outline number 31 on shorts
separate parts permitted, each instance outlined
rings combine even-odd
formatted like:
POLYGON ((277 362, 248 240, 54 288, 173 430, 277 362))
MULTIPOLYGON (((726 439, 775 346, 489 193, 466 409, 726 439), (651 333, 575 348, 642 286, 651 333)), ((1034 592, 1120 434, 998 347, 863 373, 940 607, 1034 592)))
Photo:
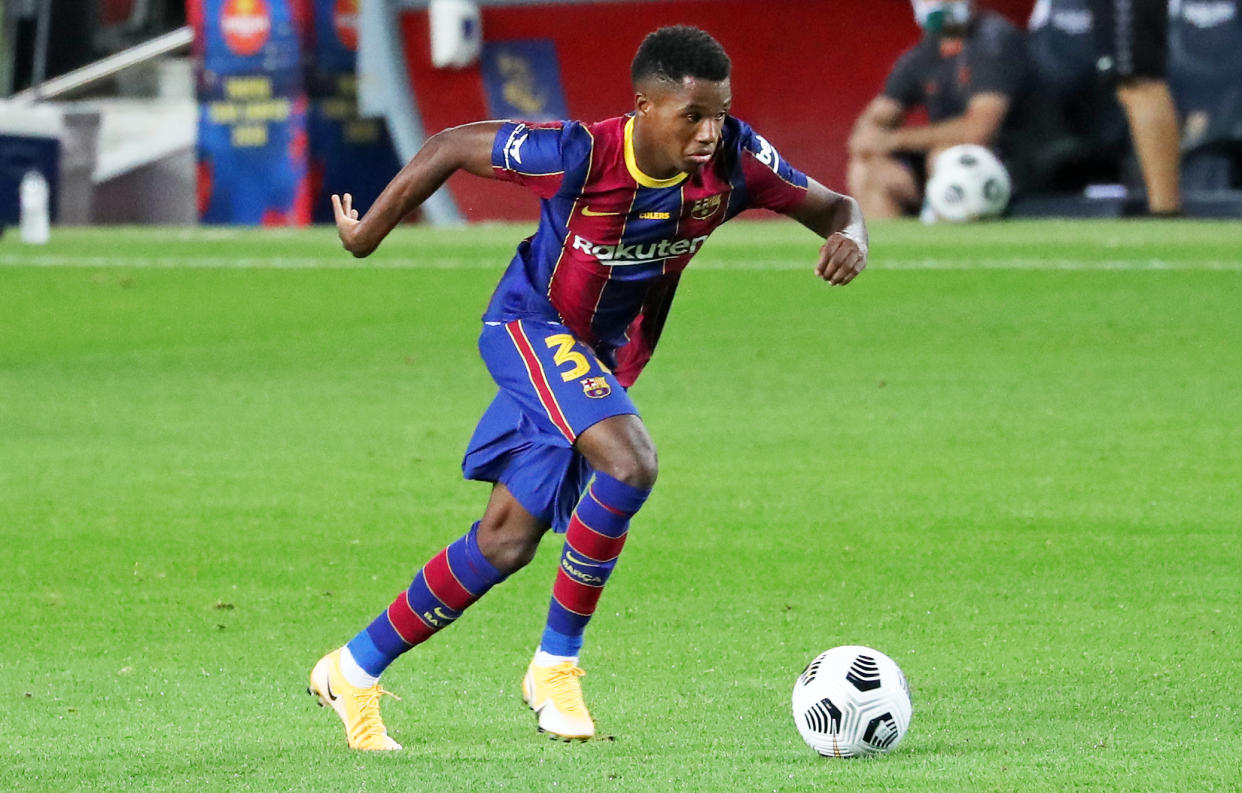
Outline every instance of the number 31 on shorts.
POLYGON ((590 364, 586 356, 573 348, 577 343, 576 339, 568 334, 554 334, 545 339, 546 346, 550 349, 557 348, 553 354, 554 364, 558 367, 568 364, 572 364, 572 369, 560 372, 563 381, 568 382, 581 377, 591 370, 590 364))

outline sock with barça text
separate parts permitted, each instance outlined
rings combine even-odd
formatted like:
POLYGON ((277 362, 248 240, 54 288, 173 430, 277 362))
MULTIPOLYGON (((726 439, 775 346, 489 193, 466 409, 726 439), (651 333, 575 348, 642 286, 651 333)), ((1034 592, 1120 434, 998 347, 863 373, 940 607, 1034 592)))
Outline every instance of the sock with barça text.
POLYGON ((478 546, 476 521, 469 532, 432 557, 417 574, 408 590, 399 594, 390 606, 348 644, 347 648, 359 667, 372 677, 377 677, 399 656, 457 619, 465 609, 505 578, 484 556, 478 546))
POLYGON ((650 490, 638 489, 597 471, 588 485, 571 516, 551 599, 548 617, 536 661, 569 660, 576 663, 586 627, 595 611, 604 587, 615 566, 626 539, 630 520, 647 499, 650 490))

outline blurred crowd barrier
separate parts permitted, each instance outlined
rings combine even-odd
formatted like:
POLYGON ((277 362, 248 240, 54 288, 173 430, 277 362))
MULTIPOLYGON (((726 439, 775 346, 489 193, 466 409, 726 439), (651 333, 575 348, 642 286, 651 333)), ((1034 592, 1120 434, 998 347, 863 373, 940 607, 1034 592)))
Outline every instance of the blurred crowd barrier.
POLYGON ((189 19, 195 30, 195 57, 199 106, 197 172, 199 217, 203 222, 290 225, 332 220, 327 194, 349 190, 366 207, 399 166, 383 122, 358 117, 356 76, 358 0, 188 0, 189 19))
MULTIPOLYGON (((329 193, 350 191, 365 210, 418 141, 441 128, 495 116, 599 118, 625 113, 633 104, 627 69, 634 50, 647 32, 663 24, 692 23, 713 32, 734 58, 734 112, 764 132, 791 162, 831 187, 845 189, 846 142, 855 117, 880 88, 895 59, 920 35, 907 0, 780 0, 690 0, 607 2, 488 0, 478 3, 483 47, 477 61, 447 66, 434 62, 428 4, 414 0, 365 0, 371 7, 385 7, 396 48, 385 53, 392 79, 388 120, 361 118, 357 110, 360 0, 186 0, 186 14, 194 29, 194 95, 183 115, 168 114, 169 133, 156 136, 181 153, 165 162, 164 197, 132 189, 120 200, 99 201, 102 179, 128 165, 109 166, 111 148, 97 157, 80 108, 44 121, 37 105, 26 114, 0 113, 0 136, 26 137, 0 150, 0 193, 13 195, 28 164, 46 160, 54 213, 71 222, 195 217, 210 223, 295 224, 330 220, 329 193), (419 127, 396 152, 390 134, 394 112, 419 127), (101 205, 128 209, 149 198, 141 216, 101 211, 101 205), (167 215, 175 193, 187 195, 185 211, 167 215), (88 188, 93 177, 97 194, 91 207, 88 188), (53 152, 40 134, 59 141, 53 152)), ((1063 134, 1048 140, 1048 184, 1069 191, 1136 180, 1125 120, 1096 68, 1090 13, 1084 0, 978 0, 1028 29, 1028 42, 1041 96, 1053 104, 1063 134)), ((1242 191, 1242 19, 1238 0, 1170 0, 1169 81, 1182 120, 1182 187, 1193 195, 1242 191)), ((468 220, 535 219, 539 209, 522 190, 460 175, 449 181, 450 215, 468 220)), ((106 115, 99 139, 131 137, 130 128, 110 123, 106 115)), ((147 111, 141 123, 152 129, 159 116, 147 111)), ((0 208, 0 224, 14 220, 0 208)))
MULTIPOLYGON (((893 62, 920 36, 908 0, 787 0, 759 4, 749 0, 678 0, 674 2, 565 3, 552 12, 537 13, 524 3, 482 4, 484 50, 503 44, 527 43, 529 50, 555 53, 555 63, 524 63, 517 47, 506 59, 512 94, 550 101, 562 98, 571 118, 602 119, 628 110, 633 102, 626 74, 633 51, 645 33, 663 24, 687 23, 702 26, 719 39, 733 59, 734 112, 762 131, 791 162, 833 188, 845 189, 846 141, 858 113, 881 89, 893 62)), ((1091 15, 1084 0, 979 0, 978 5, 1000 11, 1021 28, 1028 28, 1029 56, 1037 76, 1032 99, 1053 106, 1060 128, 1046 138, 1044 189, 1053 193, 1044 212, 1061 212, 1067 194, 1103 196, 1084 212, 1122 213, 1143 189, 1131 149, 1128 129, 1112 88, 1098 75, 1091 15)), ((1232 194, 1242 187, 1237 156, 1242 136, 1241 72, 1242 27, 1237 0, 1173 0, 1170 7, 1169 79, 1183 122, 1184 185, 1191 197, 1208 192, 1232 194)), ((427 132, 493 115, 496 74, 488 62, 456 69, 439 69, 431 58, 429 23, 424 9, 410 8, 399 16, 407 87, 427 132)), ((453 200, 467 220, 534 219, 538 210, 520 190, 456 176, 448 183, 453 200)), ((542 105, 526 111, 538 118, 542 105)))
MULTIPOLYGON (((1239 0, 1170 0, 1169 11, 1168 81, 1181 119, 1182 188, 1189 193, 1242 189, 1242 15, 1239 0)), ((1126 180, 1128 135, 1126 123, 1110 87, 1102 82, 1097 69, 1092 15, 1086 0, 1038 0, 1030 19, 1028 41, 1039 93, 1055 110, 1064 135, 1058 143, 1064 151, 1050 151, 1048 183, 1079 187, 1091 181, 1126 180)))

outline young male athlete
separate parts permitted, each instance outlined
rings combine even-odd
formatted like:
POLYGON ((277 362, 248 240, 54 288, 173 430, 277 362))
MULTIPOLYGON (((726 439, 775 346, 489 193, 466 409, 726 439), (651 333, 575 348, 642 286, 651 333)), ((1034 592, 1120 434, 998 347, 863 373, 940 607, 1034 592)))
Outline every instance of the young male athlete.
POLYGON ((763 207, 786 213, 825 238, 814 273, 834 286, 849 283, 865 266, 868 239, 858 205, 798 172, 745 123, 731 117, 730 61, 719 43, 700 29, 676 25, 655 31, 644 39, 632 64, 634 113, 596 123, 489 121, 448 129, 432 137, 360 219, 349 195, 332 197, 340 239, 354 256, 367 256, 406 215, 458 170, 523 184, 541 197, 542 217, 535 234, 520 243, 485 312, 478 349, 500 390, 478 424, 462 462, 465 477, 495 483, 482 517, 461 537, 433 556, 386 610, 343 647, 322 658, 310 673, 310 691, 341 715, 351 749, 399 750, 380 719, 378 677, 398 656, 449 624, 489 589, 533 559, 540 538, 550 527, 566 535, 544 633, 523 681, 523 699, 537 713, 539 730, 565 740, 591 738, 596 728, 583 700, 578 659, 584 632, 626 540, 629 521, 644 503, 656 479, 656 450, 627 391, 653 352, 682 270, 715 228, 747 208, 763 207))

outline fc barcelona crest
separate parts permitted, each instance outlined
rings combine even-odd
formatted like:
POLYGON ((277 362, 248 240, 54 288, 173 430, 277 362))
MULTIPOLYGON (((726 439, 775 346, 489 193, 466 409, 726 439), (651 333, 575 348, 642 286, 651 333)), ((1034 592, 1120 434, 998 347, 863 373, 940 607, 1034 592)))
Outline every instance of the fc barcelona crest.
POLYGON ((579 381, 583 388, 584 393, 587 397, 596 399, 607 397, 611 392, 611 388, 606 378, 597 376, 584 378, 579 381))
POLYGON ((690 214, 693 219, 700 220, 705 220, 709 218, 717 212, 721 205, 722 198, 721 194, 717 194, 695 201, 692 205, 690 214))

